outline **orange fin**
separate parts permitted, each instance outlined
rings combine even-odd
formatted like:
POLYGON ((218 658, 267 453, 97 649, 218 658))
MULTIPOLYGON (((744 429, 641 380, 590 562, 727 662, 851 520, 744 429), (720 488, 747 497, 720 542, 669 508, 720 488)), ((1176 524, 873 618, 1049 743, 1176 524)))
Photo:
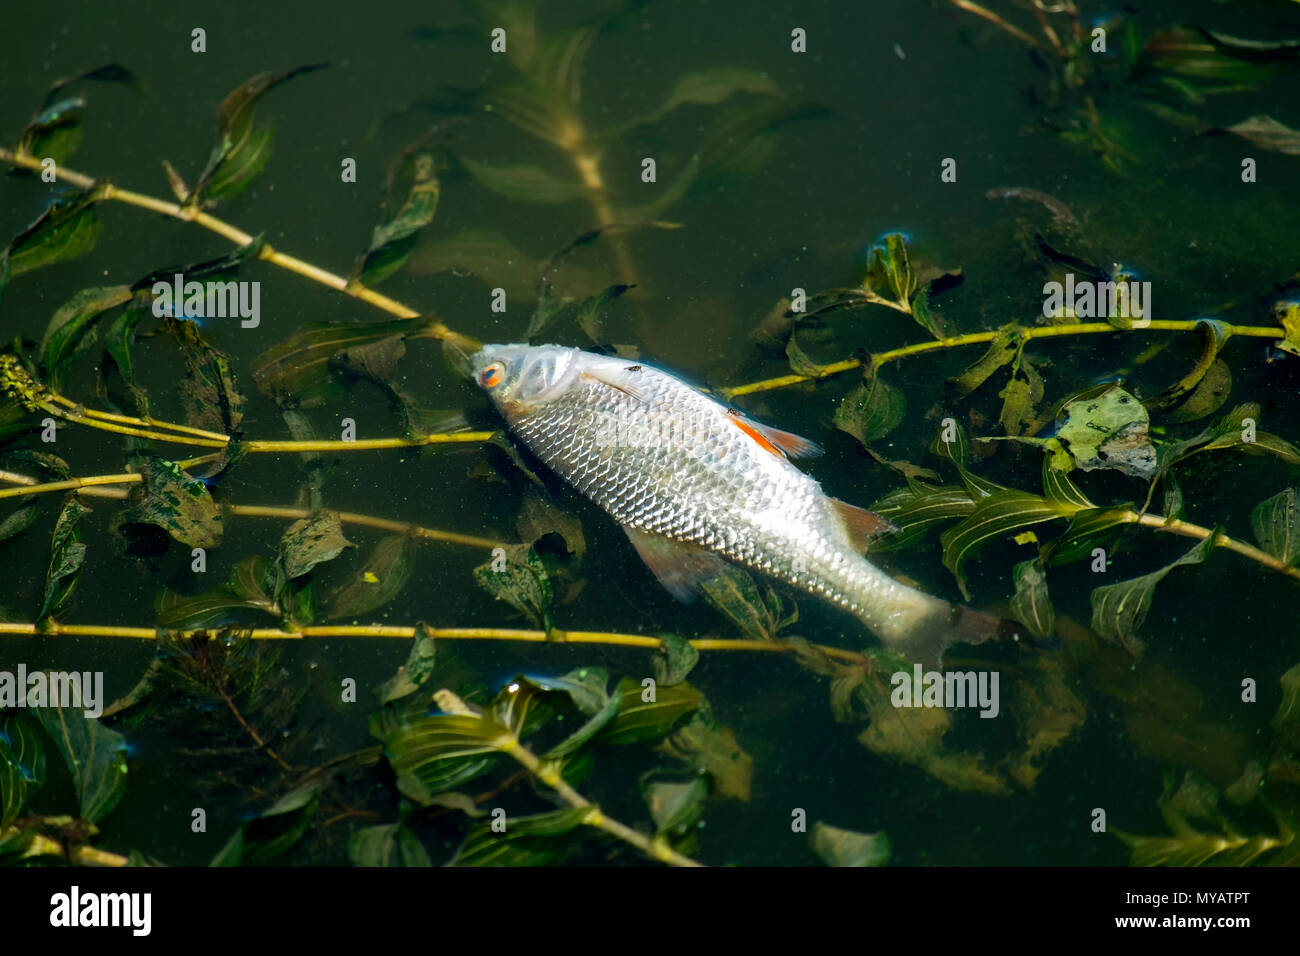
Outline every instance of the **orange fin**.
POLYGON ((870 511, 835 498, 829 497, 830 502, 841 519, 855 549, 863 552, 875 538, 881 535, 898 531, 898 527, 886 519, 870 511))
POLYGON ((733 423, 758 444, 770 452, 796 458, 817 456, 823 453, 823 449, 815 443, 798 435, 756 422, 746 417, 740 411, 729 410, 733 423))
POLYGON ((624 526, 624 530, 644 562, 663 586, 678 600, 684 603, 693 603, 702 582, 721 573, 725 568, 725 560, 697 546, 674 541, 661 535, 643 532, 624 526))

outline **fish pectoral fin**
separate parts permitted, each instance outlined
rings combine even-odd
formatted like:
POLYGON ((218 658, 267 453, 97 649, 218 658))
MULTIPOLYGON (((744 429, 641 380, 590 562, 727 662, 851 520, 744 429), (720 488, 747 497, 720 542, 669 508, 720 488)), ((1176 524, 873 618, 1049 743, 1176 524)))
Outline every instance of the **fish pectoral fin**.
POLYGON ((780 453, 792 458, 813 457, 823 454, 824 450, 819 445, 801 436, 754 421, 736 409, 731 409, 732 421, 735 425, 757 443, 773 453, 780 453))
POLYGON ((716 555, 697 546, 674 541, 661 535, 643 532, 625 526, 624 530, 643 561, 659 581, 677 600, 688 604, 694 601, 703 582, 725 570, 726 562, 716 555))
POLYGON ((898 527, 878 514, 832 497, 828 499, 843 522, 853 547, 860 552, 864 552, 872 541, 881 535, 898 531, 898 527))
POLYGON ((651 405, 652 389, 646 384, 645 377, 641 373, 642 366, 633 365, 616 368, 603 365, 583 370, 582 376, 589 380, 596 381, 622 392, 646 405, 651 405), (638 371, 629 371, 634 368, 638 371))

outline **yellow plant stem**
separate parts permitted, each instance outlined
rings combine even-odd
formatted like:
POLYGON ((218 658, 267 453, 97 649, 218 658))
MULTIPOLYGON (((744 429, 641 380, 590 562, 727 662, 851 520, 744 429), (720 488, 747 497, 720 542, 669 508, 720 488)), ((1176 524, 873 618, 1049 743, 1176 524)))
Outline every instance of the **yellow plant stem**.
POLYGON ((673 866, 698 867, 700 863, 674 850, 665 840, 648 838, 643 834, 609 817, 566 782, 554 766, 543 762, 512 733, 498 741, 499 748, 518 762, 531 774, 552 789, 569 805, 576 808, 586 808, 587 812, 581 821, 586 825, 599 829, 639 849, 648 856, 673 866))
MULTIPOLYGON (((991 342, 999 335, 998 330, 967 334, 913 344, 873 354, 866 361, 846 360, 819 366, 815 375, 786 375, 721 390, 721 394, 729 400, 739 396, 777 389, 829 377, 840 373, 867 366, 874 369, 901 358, 952 348, 991 342)), ((1021 329, 1018 334, 1025 340, 1092 334, 1158 331, 1195 332, 1202 320, 1152 320, 1147 325, 1130 329, 1122 329, 1105 322, 1075 323, 1021 329)), ((1225 331, 1234 336, 1281 339, 1285 336, 1284 328, 1269 326, 1237 326, 1224 323, 1225 331)))
MULTIPOLYGON (((73 490, 92 496, 123 499, 129 494, 126 490, 99 486, 141 483, 143 477, 136 473, 96 476, 39 484, 28 476, 13 472, 0 470, 0 480, 20 484, 18 488, 0 490, 0 499, 40 493, 73 490)), ((454 543, 487 550, 506 546, 508 542, 428 528, 410 523, 350 512, 335 512, 343 523, 375 528, 401 534, 408 534, 417 539, 454 543)), ((305 508, 227 504, 221 508, 223 515, 300 520, 311 516, 312 512, 305 508)))
MULTIPOLYGON (((1300 567, 1289 565, 1272 555, 1254 546, 1220 533, 1215 539, 1214 545, 1233 551, 1296 580, 1300 580, 1300 567)), ((1156 530, 1204 540, 1214 533, 1211 529, 1180 520, 1162 516, 1129 512, 1131 521, 1156 530)))
MULTIPOLYGON (((253 640, 294 640, 320 638, 374 637, 411 639, 420 631, 438 640, 502 640, 538 643, 563 643, 623 646, 657 649, 664 645, 658 637, 605 632, 551 631, 499 628, 423 628, 389 625, 324 625, 304 627, 294 632, 271 628, 257 628, 246 631, 253 640)), ((0 622, 0 635, 94 636, 149 640, 157 638, 158 629, 150 627, 63 624, 55 621, 48 621, 41 625, 25 622, 0 622)), ((699 651, 724 650, 793 653, 798 647, 778 640, 772 641, 729 639, 701 639, 688 642, 699 651)), ((832 658, 856 664, 869 663, 869 658, 858 652, 822 645, 808 645, 832 658)), ((189 636, 203 634, 204 629, 185 632, 189 636)))

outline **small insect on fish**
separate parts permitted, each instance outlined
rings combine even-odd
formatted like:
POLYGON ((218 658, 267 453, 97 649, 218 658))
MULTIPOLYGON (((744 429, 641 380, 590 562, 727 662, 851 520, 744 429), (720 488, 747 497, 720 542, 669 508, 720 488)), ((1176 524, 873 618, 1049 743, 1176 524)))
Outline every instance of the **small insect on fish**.
POLYGON ((787 460, 822 453, 811 441, 760 423, 655 367, 560 346, 486 345, 469 360, 478 385, 487 392, 514 432, 543 463, 614 517, 660 582, 678 599, 689 602, 702 582, 719 573, 724 560, 764 573, 854 613, 884 644, 916 661, 938 664, 946 647, 957 642, 976 643, 1011 633, 1012 626, 997 617, 947 602, 897 582, 861 555, 872 538, 896 528, 876 514, 827 496, 818 483, 787 460))

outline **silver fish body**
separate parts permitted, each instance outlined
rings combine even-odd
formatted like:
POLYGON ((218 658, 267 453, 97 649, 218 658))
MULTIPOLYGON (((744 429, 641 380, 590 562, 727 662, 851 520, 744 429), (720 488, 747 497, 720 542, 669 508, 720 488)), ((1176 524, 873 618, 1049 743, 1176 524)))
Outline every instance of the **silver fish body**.
POLYGON ((861 556, 863 539, 890 526, 883 519, 827 496, 816 481, 790 463, 781 448, 805 455, 819 450, 809 442, 752 421, 664 371, 624 359, 555 346, 488 345, 470 359, 473 372, 516 434, 543 463, 614 517, 663 584, 677 597, 688 600, 699 581, 715 572, 718 557, 763 573, 831 602, 859 618, 885 644, 917 660, 938 661, 945 646, 958 640, 977 643, 997 633, 998 619, 941 600, 895 581, 861 556))

